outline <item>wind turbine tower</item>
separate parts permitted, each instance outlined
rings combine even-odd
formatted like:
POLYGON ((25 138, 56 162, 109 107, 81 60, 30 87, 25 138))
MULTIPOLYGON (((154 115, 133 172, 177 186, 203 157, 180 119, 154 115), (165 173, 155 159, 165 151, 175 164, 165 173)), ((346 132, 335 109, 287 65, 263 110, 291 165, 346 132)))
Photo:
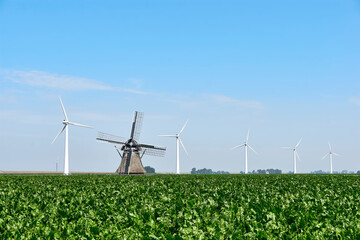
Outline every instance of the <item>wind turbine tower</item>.
POLYGON ((300 160, 299 153, 298 155, 297 149, 299 146, 302 140, 302 137, 298 143, 297 143, 295 147, 281 147, 284 149, 292 150, 293 152, 293 171, 295 175, 297 172, 296 164, 297 158, 300 160))
POLYGON ((239 148, 244 147, 245 153, 245 174, 248 174, 248 165, 247 158, 248 154, 247 151, 248 153, 248 148, 254 152, 254 153, 258 154, 252 147, 248 145, 249 133, 249 129, 248 132, 246 140, 244 144, 233 147, 232 150, 239 148))
POLYGON ((330 174, 333 174, 333 155, 337 156, 341 156, 340 155, 332 151, 332 147, 331 146, 329 142, 329 153, 326 154, 322 159, 322 160, 326 158, 328 155, 330 159, 330 174))
POLYGON ((77 126, 81 127, 92 128, 92 127, 86 125, 75 123, 69 121, 63 104, 61 99, 59 96, 59 100, 64 114, 65 118, 66 119, 61 122, 65 125, 63 127, 57 135, 52 142, 52 144, 54 143, 64 130, 65 130, 65 145, 64 164, 64 175, 69 175, 69 160, 68 141, 68 126, 71 125, 77 126))
POLYGON ((159 137, 171 137, 176 138, 176 160, 177 158, 176 164, 177 162, 176 173, 179 174, 180 174, 180 145, 179 147, 180 143, 182 147, 186 154, 188 155, 188 153, 180 137, 180 136, 184 130, 188 122, 188 120, 187 120, 182 128, 178 134, 174 135, 159 135, 159 137))

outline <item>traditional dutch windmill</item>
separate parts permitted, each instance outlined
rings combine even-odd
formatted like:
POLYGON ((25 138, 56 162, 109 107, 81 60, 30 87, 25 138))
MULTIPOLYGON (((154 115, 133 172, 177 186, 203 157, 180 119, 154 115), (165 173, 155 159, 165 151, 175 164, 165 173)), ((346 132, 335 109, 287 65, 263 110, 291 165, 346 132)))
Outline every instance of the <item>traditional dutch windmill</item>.
POLYGON ((106 142, 115 145, 115 148, 119 154, 122 159, 120 165, 116 171, 116 173, 123 175, 130 175, 142 174, 146 173, 141 160, 144 155, 156 156, 163 157, 165 154, 166 148, 147 144, 142 144, 138 143, 140 135, 143 118, 143 113, 135 111, 131 130, 130 135, 130 139, 124 142, 124 138, 100 132, 98 134, 97 140, 106 142), (120 151, 116 145, 121 145, 120 151), (123 152, 121 155, 121 151, 123 152))

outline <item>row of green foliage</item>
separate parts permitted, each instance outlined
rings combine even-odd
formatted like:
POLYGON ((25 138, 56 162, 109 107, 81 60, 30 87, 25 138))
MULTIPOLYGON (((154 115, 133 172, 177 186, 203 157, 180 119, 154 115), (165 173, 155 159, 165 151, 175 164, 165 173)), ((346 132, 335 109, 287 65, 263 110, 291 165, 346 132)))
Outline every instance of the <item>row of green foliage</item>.
POLYGON ((198 171, 196 168, 192 168, 191 172, 189 173, 194 174, 230 174, 229 172, 225 171, 216 171, 216 172, 211 169, 205 169, 207 168, 202 169, 198 169, 198 171))
POLYGON ((360 180, 358 176, 332 175, 179 175, 125 176, 0 176, 0 239, 14 238, 37 239, 209 239, 335 239, 339 238, 360 239, 360 180))

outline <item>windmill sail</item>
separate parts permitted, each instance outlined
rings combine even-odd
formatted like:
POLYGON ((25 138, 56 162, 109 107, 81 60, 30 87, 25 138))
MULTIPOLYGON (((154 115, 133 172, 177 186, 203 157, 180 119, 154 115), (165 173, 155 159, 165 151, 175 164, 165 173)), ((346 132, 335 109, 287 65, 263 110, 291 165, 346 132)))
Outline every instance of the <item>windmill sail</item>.
POLYGON ((163 157, 165 156, 166 148, 158 146, 156 146, 145 144, 141 144, 139 145, 141 148, 141 153, 145 155, 154 156, 163 157))
POLYGON ((143 119, 143 113, 141 112, 135 111, 132 126, 130 137, 130 139, 132 139, 136 141, 138 141, 140 137, 141 130, 143 119))
POLYGON ((97 136, 96 140, 101 141, 107 142, 109 143, 122 145, 125 144, 124 139, 124 138, 114 135, 101 132, 98 132, 98 136, 97 136))

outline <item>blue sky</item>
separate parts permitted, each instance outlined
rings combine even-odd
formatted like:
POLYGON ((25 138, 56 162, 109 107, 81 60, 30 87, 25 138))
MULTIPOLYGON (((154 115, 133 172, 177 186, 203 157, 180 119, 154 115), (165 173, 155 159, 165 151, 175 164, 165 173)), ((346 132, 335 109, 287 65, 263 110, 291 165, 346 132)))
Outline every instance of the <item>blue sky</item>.
POLYGON ((158 171, 169 172, 175 171, 175 140, 158 138, 158 134, 173 134, 181 128, 186 119, 191 119, 182 137, 190 155, 181 154, 181 171, 190 171, 192 167, 237 172, 244 169, 243 150, 229 151, 230 148, 243 142, 248 129, 251 129, 250 144, 260 155, 249 155, 249 169, 278 168, 287 171, 292 169, 291 153, 279 148, 295 144, 301 137, 305 138, 298 151, 302 160, 298 166, 298 171, 329 170, 328 162, 320 160, 327 151, 327 142, 331 141, 335 151, 342 155, 334 161, 334 170, 359 170, 360 116, 360 1, 197 1, 167 0, 129 1, 3 1, 0 5, 0 122, 1 170, 54 170, 56 161, 63 166, 63 136, 54 145, 49 144, 61 128, 62 113, 57 97, 61 95, 71 120, 94 126, 94 130, 70 128, 70 169, 76 171, 114 171, 120 162, 112 146, 94 141, 98 130, 128 137, 134 109, 145 113, 142 137, 143 142, 166 146, 168 150, 165 159, 144 158, 144 165, 154 166, 158 171))

